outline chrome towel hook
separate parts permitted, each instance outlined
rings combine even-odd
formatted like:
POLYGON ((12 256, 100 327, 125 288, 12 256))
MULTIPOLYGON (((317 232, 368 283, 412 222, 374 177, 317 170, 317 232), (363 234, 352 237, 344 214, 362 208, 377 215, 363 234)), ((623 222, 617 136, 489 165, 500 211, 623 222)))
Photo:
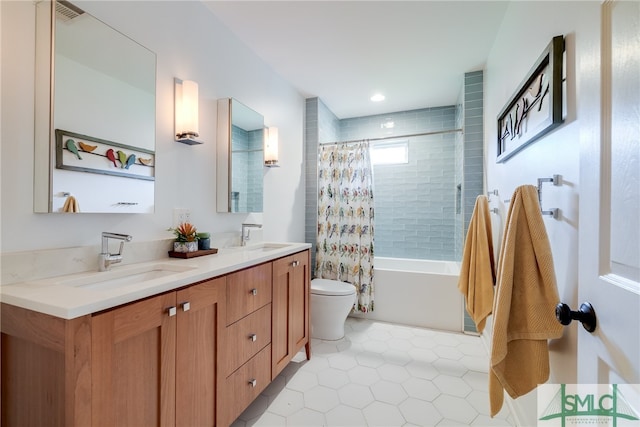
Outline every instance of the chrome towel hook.
POLYGON ((591 333, 595 331, 597 322, 595 311, 590 302, 585 302, 580 305, 579 311, 572 311, 568 305, 563 303, 558 303, 555 310, 557 320, 563 325, 569 325, 573 319, 581 322, 585 330, 591 333))
POLYGON ((545 182, 551 182, 555 186, 562 186, 562 175, 555 174, 550 178, 538 178, 537 180, 538 184, 537 187, 539 203, 541 207, 541 211, 542 215, 551 215, 555 220, 559 218, 559 208, 553 208, 546 210, 542 210, 542 184, 545 182))

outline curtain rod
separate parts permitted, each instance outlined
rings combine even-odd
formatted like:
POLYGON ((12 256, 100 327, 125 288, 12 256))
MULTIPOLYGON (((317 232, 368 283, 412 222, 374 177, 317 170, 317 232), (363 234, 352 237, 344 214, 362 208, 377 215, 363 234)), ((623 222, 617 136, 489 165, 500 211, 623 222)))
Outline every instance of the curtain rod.
POLYGON ((317 144, 321 146, 325 145, 354 143, 364 141, 378 141, 390 139, 398 139, 411 137, 431 135, 451 133, 458 132, 462 132, 462 128, 457 128, 459 129, 454 129, 438 131, 420 133, 392 136, 373 138, 365 138, 356 140, 342 141, 337 141, 317 144))

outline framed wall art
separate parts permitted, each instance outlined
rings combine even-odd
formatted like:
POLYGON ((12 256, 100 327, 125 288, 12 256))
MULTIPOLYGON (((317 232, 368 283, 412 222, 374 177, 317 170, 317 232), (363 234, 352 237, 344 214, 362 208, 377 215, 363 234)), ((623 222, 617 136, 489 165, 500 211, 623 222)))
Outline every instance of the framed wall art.
POLYGON ((155 155, 154 151, 117 143, 64 130, 56 129, 56 168, 84 172, 111 175, 146 180, 155 180, 155 155))
POLYGON ((524 80, 499 114, 497 120, 497 163, 504 162, 525 147, 556 128, 563 122, 562 109, 562 88, 563 68, 564 36, 555 36, 539 57, 524 80))

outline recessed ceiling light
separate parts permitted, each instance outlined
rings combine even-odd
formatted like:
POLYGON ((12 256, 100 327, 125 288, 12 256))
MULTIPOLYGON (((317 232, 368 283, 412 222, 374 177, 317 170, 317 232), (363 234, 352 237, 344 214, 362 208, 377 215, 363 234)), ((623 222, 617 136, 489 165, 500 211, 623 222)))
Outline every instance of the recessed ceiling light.
POLYGON ((369 99, 374 102, 379 102, 384 100, 385 98, 385 96, 379 93, 374 95, 369 99))

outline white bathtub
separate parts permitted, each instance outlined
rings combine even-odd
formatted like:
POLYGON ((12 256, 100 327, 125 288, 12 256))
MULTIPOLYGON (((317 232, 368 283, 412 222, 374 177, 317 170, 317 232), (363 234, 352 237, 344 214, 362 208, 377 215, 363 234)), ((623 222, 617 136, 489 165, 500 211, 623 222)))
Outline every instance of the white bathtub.
POLYGON ((377 257, 374 260, 374 311, 364 314, 352 312, 352 316, 435 329, 459 332, 463 332, 463 297, 457 287, 459 272, 459 263, 450 261, 421 260, 377 257))

